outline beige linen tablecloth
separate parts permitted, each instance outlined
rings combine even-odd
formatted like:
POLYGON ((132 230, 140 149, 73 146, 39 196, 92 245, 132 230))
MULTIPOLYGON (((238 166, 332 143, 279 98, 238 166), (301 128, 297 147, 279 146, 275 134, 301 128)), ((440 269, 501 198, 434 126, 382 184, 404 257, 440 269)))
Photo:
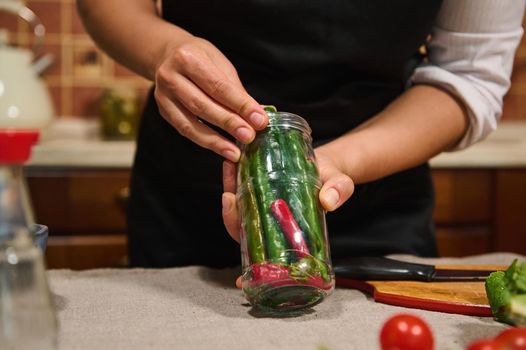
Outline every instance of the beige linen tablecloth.
MULTIPOLYGON (((371 298, 356 290, 336 289, 332 296, 309 312, 299 317, 285 318, 263 318, 253 316, 240 291, 234 287, 234 280, 240 269, 215 270, 201 267, 164 269, 103 269, 78 272, 66 270, 49 270, 49 279, 57 309, 60 327, 59 336, 60 349, 118 350, 123 349, 301 349, 358 349, 363 350, 379 348, 378 335, 384 321, 391 315, 402 312, 410 312, 424 318, 432 327, 436 341, 436 349, 462 349, 473 339, 493 336, 506 327, 491 319, 402 308, 376 303, 371 298)), ((411 261, 450 264, 460 263, 509 264, 516 255, 508 254, 492 254, 459 259, 422 259, 404 257, 411 261)))

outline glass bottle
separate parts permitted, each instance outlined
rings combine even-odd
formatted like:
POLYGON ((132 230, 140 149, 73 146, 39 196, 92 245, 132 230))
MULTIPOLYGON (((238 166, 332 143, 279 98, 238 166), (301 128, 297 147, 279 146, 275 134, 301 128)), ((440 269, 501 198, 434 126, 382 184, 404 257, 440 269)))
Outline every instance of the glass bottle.
POLYGON ((29 230, 31 211, 25 191, 22 164, 28 157, 30 145, 38 135, 31 132, 25 132, 0 130, 0 348, 8 350, 43 349, 57 349, 57 323, 47 282, 44 263, 41 250, 35 245, 29 230))
POLYGON ((242 284, 245 297, 252 305, 265 312, 278 313, 297 310, 312 306, 322 301, 334 289, 334 275, 331 263, 325 218, 325 213, 319 201, 318 196, 321 184, 312 146, 311 131, 306 121, 299 116, 291 113, 279 112, 271 108, 266 108, 270 123, 266 129, 258 132, 254 141, 250 144, 241 146, 242 153, 238 169, 238 181, 237 198, 240 214, 241 244, 243 269, 242 284))
POLYGON ((110 140, 135 140, 140 117, 140 109, 138 96, 136 91, 129 87, 122 86, 104 90, 101 97, 100 106, 102 133, 105 139, 110 140))

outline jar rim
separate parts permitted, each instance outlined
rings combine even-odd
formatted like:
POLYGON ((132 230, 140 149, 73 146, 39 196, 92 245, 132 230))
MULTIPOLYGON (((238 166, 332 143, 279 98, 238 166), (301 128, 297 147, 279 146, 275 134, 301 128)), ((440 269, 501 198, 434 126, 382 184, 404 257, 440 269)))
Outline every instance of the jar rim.
POLYGON ((296 114, 285 112, 280 111, 278 112, 267 112, 269 119, 269 123, 267 128, 275 126, 276 127, 294 128, 306 133, 306 134, 310 135, 312 131, 307 121, 303 118, 296 114))

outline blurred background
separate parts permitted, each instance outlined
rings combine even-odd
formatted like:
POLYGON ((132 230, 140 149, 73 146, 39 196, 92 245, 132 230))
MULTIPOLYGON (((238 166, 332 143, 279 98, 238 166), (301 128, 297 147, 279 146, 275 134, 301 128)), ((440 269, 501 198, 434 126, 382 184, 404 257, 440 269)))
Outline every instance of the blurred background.
MULTIPOLYGON (((85 31, 76 10, 75 0, 32 0, 24 2, 40 19, 46 30, 45 41, 41 53, 48 53, 54 55, 54 62, 43 76, 52 98, 57 117, 70 117, 97 118, 99 114, 99 102, 103 89, 124 86, 136 91, 141 98, 145 95, 150 83, 115 62, 98 49, 85 31)), ((0 10, 0 28, 9 31, 9 41, 28 47, 33 43, 34 36, 26 21, 0 10)))
MULTIPOLYGON (((50 64, 43 72, 41 77, 48 89, 54 111, 54 118, 26 169, 27 178, 37 222, 50 226, 47 254, 49 268, 85 268, 126 266, 125 212, 130 172, 135 146, 134 139, 140 111, 151 83, 127 70, 100 51, 84 30, 73 0, 29 0, 24 2, 40 19, 46 30, 44 43, 36 58, 48 55, 50 64)), ((516 54, 511 89, 505 98, 504 111, 499 130, 485 141, 466 151, 441 155, 431 161, 437 196, 435 215, 440 252, 441 256, 461 256, 496 251, 510 251, 526 254, 526 41, 524 37, 516 54)), ((0 10, 0 45, 29 48, 35 39, 28 23, 13 15, 0 10)))

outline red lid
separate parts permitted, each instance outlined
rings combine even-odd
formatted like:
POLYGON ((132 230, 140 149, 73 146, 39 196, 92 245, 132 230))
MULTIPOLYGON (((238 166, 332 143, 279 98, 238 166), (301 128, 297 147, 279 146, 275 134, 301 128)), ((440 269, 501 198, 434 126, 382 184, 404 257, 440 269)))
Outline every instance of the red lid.
POLYGON ((39 135, 39 130, 27 130, 5 129, 0 129, 0 164, 21 164, 27 161, 31 154, 31 147, 38 141, 39 135))

